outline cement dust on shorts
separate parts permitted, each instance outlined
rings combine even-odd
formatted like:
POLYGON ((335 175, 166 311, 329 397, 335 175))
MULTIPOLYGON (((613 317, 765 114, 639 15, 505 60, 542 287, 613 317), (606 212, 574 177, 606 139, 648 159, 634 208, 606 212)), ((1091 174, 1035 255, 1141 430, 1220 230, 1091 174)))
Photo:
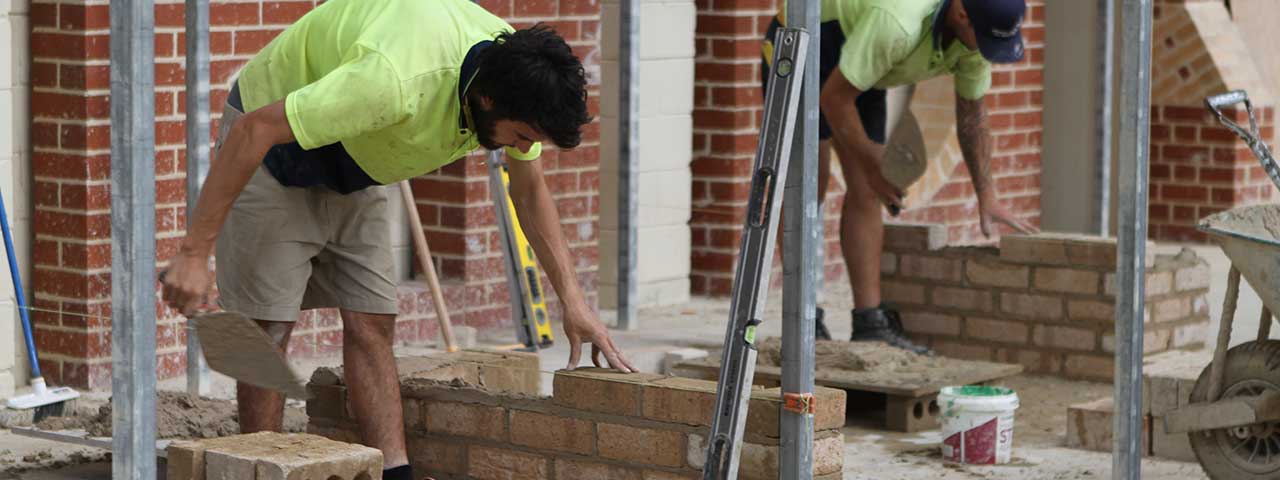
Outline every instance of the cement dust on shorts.
MULTIPOLYGON (((162 391, 157 393, 157 438, 163 439, 174 438, 210 438, 234 435, 239 433, 237 408, 234 401, 191 396, 185 393, 162 391)), ((111 404, 107 403, 100 407, 96 415, 77 417, 53 417, 38 423, 35 427, 45 430, 85 429, 91 436, 111 437, 111 404)), ((301 407, 285 407, 285 432, 303 432, 308 418, 301 407)))

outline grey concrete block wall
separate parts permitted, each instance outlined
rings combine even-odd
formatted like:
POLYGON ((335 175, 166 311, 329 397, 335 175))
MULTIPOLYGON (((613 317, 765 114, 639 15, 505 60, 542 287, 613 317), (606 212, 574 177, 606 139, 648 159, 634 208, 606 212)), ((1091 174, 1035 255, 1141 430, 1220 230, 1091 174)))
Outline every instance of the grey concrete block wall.
MULTIPOLYGON (((692 0, 643 0, 640 6, 640 62, 638 75, 639 125, 638 191, 633 192, 638 206, 637 229, 637 304, 643 306, 683 303, 689 299, 691 187, 693 81, 694 73, 696 6, 692 0)), ((603 0, 602 4, 601 49, 601 124, 599 294, 601 309, 616 308, 618 232, 618 158, 619 40, 621 3, 617 0, 603 0)))

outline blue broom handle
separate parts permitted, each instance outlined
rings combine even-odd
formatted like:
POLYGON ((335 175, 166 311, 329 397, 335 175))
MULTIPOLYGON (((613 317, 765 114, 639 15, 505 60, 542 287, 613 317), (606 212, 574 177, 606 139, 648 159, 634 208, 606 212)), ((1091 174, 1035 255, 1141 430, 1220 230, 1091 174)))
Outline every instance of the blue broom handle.
POLYGON ((2 194, 0 194, 0 229, 3 233, 4 244, 8 259, 8 263, 22 324, 32 378, 40 378, 41 374, 33 338, 32 327, 28 315, 19 268, 16 260, 7 213, 4 203, 2 194))

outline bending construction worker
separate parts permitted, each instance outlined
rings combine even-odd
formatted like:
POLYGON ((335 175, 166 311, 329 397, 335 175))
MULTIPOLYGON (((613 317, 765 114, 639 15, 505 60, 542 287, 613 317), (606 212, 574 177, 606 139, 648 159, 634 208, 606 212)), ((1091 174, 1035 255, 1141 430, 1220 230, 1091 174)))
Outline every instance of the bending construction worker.
MULTIPOLYGON (((581 127, 589 121, 584 68, 561 37, 543 25, 515 31, 506 23, 468 0, 328 0, 281 33, 243 68, 227 100, 213 162, 186 235, 164 278, 163 295, 169 305, 190 316, 211 290, 208 259, 216 243, 216 278, 222 308, 254 318, 284 349, 300 309, 338 307, 343 321, 343 355, 350 402, 364 442, 384 452, 387 480, 410 479, 399 386, 392 347, 398 305, 390 244, 387 189, 378 187, 429 173, 479 148, 504 149, 510 158, 510 193, 523 228, 564 306, 564 330, 571 347, 570 369, 578 364, 582 343, 591 343, 594 363, 602 352, 610 368, 633 371, 585 300, 561 228, 558 214, 538 161, 543 141, 569 149, 579 145, 581 127)), ((279 394, 239 383, 237 395, 241 432, 282 429, 283 398, 279 394)))
MULTIPOLYGON (((958 140, 976 192, 982 233, 990 236, 995 221, 1023 233, 1035 232, 1036 228, 999 204, 990 171, 990 134, 982 100, 991 83, 991 63, 1017 62, 1024 56, 1020 28, 1026 9, 1025 0, 821 0, 820 72, 822 85, 820 97, 819 199, 824 198, 830 171, 830 153, 833 146, 841 164, 847 190, 842 208, 840 242, 854 296, 852 341, 880 341, 922 354, 929 350, 906 339, 898 312, 882 303, 879 277, 884 230, 881 206, 900 210, 905 192, 886 181, 880 169, 886 126, 886 88, 912 84, 947 73, 954 76, 958 140)), ((786 24, 784 5, 766 33, 764 81, 768 81, 773 39, 778 28, 786 24)), ((819 308, 816 328, 819 339, 831 339, 819 308)))

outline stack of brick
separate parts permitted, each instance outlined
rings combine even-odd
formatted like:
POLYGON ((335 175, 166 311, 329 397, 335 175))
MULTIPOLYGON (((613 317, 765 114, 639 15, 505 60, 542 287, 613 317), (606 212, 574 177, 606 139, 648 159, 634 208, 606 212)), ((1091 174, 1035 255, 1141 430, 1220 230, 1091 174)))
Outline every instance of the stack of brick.
MULTIPOLYGON (((941 225, 887 225, 882 270, 884 299, 900 308, 907 333, 944 355, 959 358, 1020 363, 1030 372, 1057 374, 1072 378, 1109 381, 1113 378, 1116 246, 1115 239, 1065 235, 1004 235, 999 248, 944 247, 946 232, 941 225)), ((1208 324, 1209 265, 1188 249, 1175 256, 1156 256, 1149 244, 1146 277, 1145 353, 1202 345, 1208 324)))
POLYGON ((309 434, 286 434, 271 432, 256 433, 195 441, 181 441, 170 444, 166 450, 166 479, 173 480, 235 479, 240 480, 291 480, 314 479, 341 480, 370 480, 381 475, 383 464, 383 456, 380 451, 364 446, 336 441, 309 434))
MULTIPOLYGON (((705 459, 705 438, 714 411, 715 382, 647 374, 624 374, 598 369, 556 372, 554 397, 546 398, 508 390, 467 388, 458 382, 441 382, 440 373, 431 381, 408 379, 401 381, 411 462, 416 470, 443 479, 519 478, 559 480, 589 478, 646 480, 698 478, 705 459)), ((740 479, 778 479, 780 388, 753 390, 744 440, 740 479)), ((814 476, 820 479, 838 479, 843 467, 843 437, 839 430, 844 423, 845 393, 839 390, 818 388, 815 419, 814 476)), ((314 379, 310 386, 317 395, 309 403, 309 432, 344 441, 355 441, 358 429, 343 403, 345 388, 339 378, 314 379)), ((489 365, 491 369, 510 368, 503 365, 489 365)))
MULTIPOLYGON (((1187 433, 1171 434, 1166 432, 1164 426, 1165 415, 1177 408, 1187 405, 1196 381, 1201 373, 1210 363, 1212 356, 1210 350, 1196 351, 1171 351, 1150 357, 1143 362, 1143 399, 1142 412, 1144 423, 1141 450, 1143 454, 1168 459, 1192 462, 1196 461, 1187 433)), ((1068 408, 1066 442, 1069 447, 1108 452, 1112 450, 1112 441, 1114 406, 1112 398, 1105 398, 1075 405, 1068 408)))

